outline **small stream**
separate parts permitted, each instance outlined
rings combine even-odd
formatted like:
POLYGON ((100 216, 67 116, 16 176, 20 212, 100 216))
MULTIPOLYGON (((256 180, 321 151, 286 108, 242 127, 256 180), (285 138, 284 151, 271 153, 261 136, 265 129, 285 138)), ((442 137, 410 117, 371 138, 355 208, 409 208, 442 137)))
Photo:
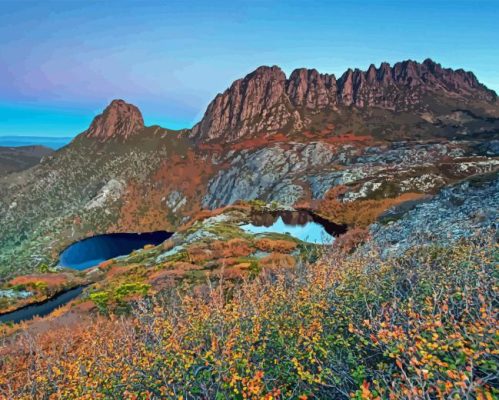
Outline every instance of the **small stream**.
POLYGON ((75 288, 70 289, 42 302, 29 305, 8 313, 0 314, 0 323, 17 323, 31 319, 36 316, 44 317, 56 309, 74 299, 82 293, 84 286, 79 286, 75 288))

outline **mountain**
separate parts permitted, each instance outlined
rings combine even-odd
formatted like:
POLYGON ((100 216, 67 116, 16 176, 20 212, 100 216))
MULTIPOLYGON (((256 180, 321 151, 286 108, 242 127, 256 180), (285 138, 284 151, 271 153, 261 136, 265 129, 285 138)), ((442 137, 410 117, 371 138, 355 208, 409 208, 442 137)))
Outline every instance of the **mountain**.
POLYGON ((210 104, 203 118, 192 130, 192 137, 199 141, 234 141, 254 135, 282 132, 288 135, 306 130, 320 130, 328 127, 332 134, 352 132, 360 134, 370 134, 383 139, 464 136, 477 127, 488 131, 499 128, 497 95, 480 83, 472 72, 443 68, 428 58, 422 64, 410 60, 398 63, 392 67, 384 62, 378 69, 372 64, 367 71, 349 69, 338 79, 333 75, 320 73, 314 69, 295 69, 288 79, 280 67, 261 67, 243 78, 234 82, 223 94, 219 94, 210 104))
POLYGON ((94 119, 88 130, 83 134, 89 138, 94 138, 100 141, 105 141, 116 138, 126 139, 144 129, 144 123, 142 115, 139 109, 135 106, 127 103, 122 100, 113 100, 109 106, 105 109, 103 113, 96 117, 94 119))
POLYGON ((18 147, 0 147, 0 177, 14 172, 18 172, 32 167, 40 162, 43 158, 52 154, 53 152, 50 148, 42 146, 22 146, 18 147))
POLYGON ((412 61, 370 68, 366 71, 349 70, 339 78, 312 70, 295 70, 288 79, 278 67, 261 67, 233 84, 210 103, 201 121, 191 130, 172 131, 158 126, 146 127, 139 109, 123 100, 115 100, 72 142, 29 170, 0 178, 0 277, 36 270, 42 264, 54 265, 61 250, 70 243, 95 234, 113 232, 175 231, 204 210, 230 205, 239 200, 257 200, 311 209, 334 221, 364 228, 390 207, 403 201, 437 193, 441 188, 477 174, 495 173, 499 166, 499 105, 495 93, 482 85, 471 72, 443 68, 429 59, 420 64, 412 61))

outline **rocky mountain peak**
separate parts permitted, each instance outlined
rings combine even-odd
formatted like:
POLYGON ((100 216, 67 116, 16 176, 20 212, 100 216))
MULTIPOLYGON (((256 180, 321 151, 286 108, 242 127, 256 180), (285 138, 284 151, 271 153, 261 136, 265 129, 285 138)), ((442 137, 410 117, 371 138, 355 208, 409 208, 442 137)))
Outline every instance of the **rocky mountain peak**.
POLYGON ((224 93, 220 94, 210 103, 203 119, 192 129, 192 136, 211 140, 223 137, 230 141, 236 139, 245 133, 253 133, 260 129, 265 129, 264 125, 257 124, 264 118, 269 119, 266 124, 276 129, 281 126, 271 119, 272 110, 281 103, 285 95, 286 77, 283 71, 277 66, 261 66, 242 79, 236 80, 224 93))
POLYGON ((286 92, 289 99, 292 104, 297 107, 304 107, 309 109, 320 108, 334 103, 334 98, 336 97, 337 85, 335 75, 321 74, 315 69, 309 69, 301 68, 293 71, 286 83, 286 92))
POLYGON ((279 131, 290 132, 299 132, 308 127, 318 113, 329 110, 339 112, 343 109, 353 107, 361 112, 374 107, 393 112, 407 112, 415 115, 432 114, 433 102, 429 102, 429 98, 441 99, 445 104, 449 100, 459 108, 478 102, 495 102, 497 95, 478 81, 474 74, 460 69, 456 70, 445 68, 429 58, 421 63, 411 60, 401 61, 392 66, 384 61, 378 68, 371 64, 367 71, 356 69, 349 69, 338 79, 332 74, 323 74, 314 69, 299 68, 293 71, 288 80, 281 68, 264 66, 258 68, 244 78, 236 81, 223 93, 218 95, 209 105, 203 118, 193 129, 191 134, 196 140, 205 141, 221 140, 230 142, 255 134, 267 134, 279 131))
POLYGON ((144 128, 144 123, 142 115, 140 111, 137 107, 122 100, 118 99, 112 101, 101 114, 95 117, 89 128, 85 133, 86 137, 96 139, 100 141, 106 141, 115 138, 126 139, 144 128))

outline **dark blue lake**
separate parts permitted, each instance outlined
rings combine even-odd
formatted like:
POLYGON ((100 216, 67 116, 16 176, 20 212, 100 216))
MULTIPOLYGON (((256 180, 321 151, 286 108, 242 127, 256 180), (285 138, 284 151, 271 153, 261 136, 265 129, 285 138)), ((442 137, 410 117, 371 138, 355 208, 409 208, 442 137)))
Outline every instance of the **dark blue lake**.
POLYGON ((173 234, 165 231, 156 231, 158 232, 138 233, 120 233, 99 235, 79 241, 69 246, 61 253, 60 258, 59 265, 79 270, 83 270, 97 265, 104 261, 120 256, 128 255, 135 250, 141 249, 146 245, 157 245, 168 239, 173 234))

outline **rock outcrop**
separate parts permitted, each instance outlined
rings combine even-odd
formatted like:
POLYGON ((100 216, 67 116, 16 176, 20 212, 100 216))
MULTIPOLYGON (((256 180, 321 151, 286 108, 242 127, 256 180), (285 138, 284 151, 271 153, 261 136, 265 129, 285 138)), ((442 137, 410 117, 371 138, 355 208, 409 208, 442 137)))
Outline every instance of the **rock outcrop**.
POLYGON ((379 249, 383 257, 397 256, 416 245, 444 245, 464 237, 479 237, 488 238, 493 231, 497 236, 497 210, 499 206, 499 175, 495 173, 470 178, 453 185, 442 188, 436 196, 430 200, 416 204, 414 208, 406 213, 400 218, 393 220, 387 224, 377 223, 371 226, 370 231, 373 241, 366 247, 366 251, 373 248, 379 249))
POLYGON ((295 69, 288 79, 279 67, 260 67, 242 79, 236 81, 224 93, 220 94, 210 103, 202 120, 193 128, 191 136, 200 141, 224 140, 228 142, 237 140, 252 134, 297 131, 307 127, 315 114, 328 109, 336 111, 346 107, 351 107, 362 110, 371 107, 398 112, 409 112, 419 114, 432 112, 433 103, 428 100, 428 93, 433 98, 447 98, 454 104, 466 104, 470 102, 496 102, 496 94, 480 83, 472 72, 444 68, 428 58, 422 64, 411 60, 396 63, 392 68, 388 63, 382 63, 378 69, 373 64, 365 71, 348 69, 338 80, 333 74, 322 74, 314 69, 295 69))
POLYGON ((139 132, 144 128, 144 123, 142 115, 140 111, 137 107, 122 100, 113 100, 103 113, 95 117, 91 125, 84 135, 89 138, 93 138, 103 142, 115 138, 122 139, 126 139, 139 132))
POLYGON ((215 99, 210 103, 203 119, 193 128, 192 136, 209 140, 223 138, 228 141, 232 141, 246 134, 267 130, 278 130, 291 118, 291 114, 287 108, 285 102, 287 98, 286 93, 286 76, 280 68, 275 66, 269 67, 264 66, 257 69, 245 77, 234 82, 229 89, 222 94, 217 95, 215 99))

